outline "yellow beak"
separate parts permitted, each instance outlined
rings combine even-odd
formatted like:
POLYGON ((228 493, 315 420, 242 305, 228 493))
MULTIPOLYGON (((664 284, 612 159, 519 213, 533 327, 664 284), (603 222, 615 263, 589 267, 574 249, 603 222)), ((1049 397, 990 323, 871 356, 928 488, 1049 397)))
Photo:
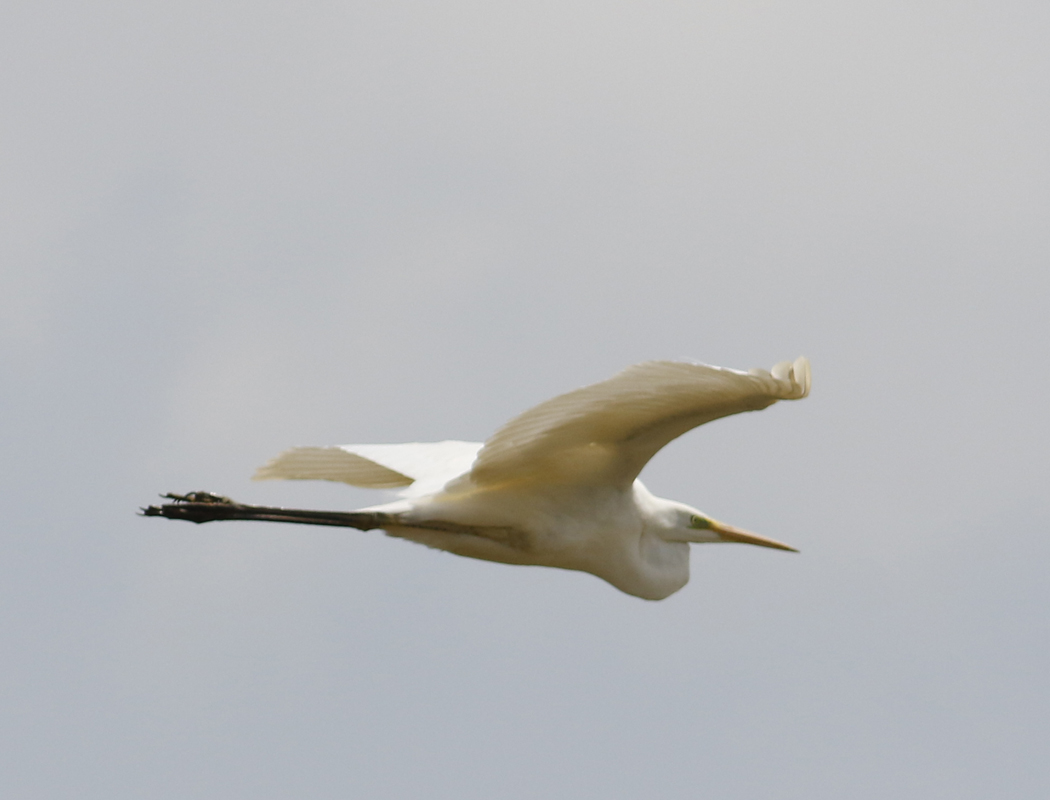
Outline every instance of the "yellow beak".
POLYGON ((790 546, 772 539, 760 536, 724 523, 712 521, 710 529, 717 533, 722 541, 749 544, 794 552, 798 552, 798 550, 790 546))

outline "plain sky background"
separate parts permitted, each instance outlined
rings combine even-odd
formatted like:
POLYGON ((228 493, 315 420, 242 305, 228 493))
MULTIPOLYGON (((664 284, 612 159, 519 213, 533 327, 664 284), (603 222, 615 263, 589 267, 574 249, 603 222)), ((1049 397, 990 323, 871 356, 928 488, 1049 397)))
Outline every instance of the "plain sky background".
POLYGON ((1050 297, 1050 5, 1043 1, 711 2, 58 2, 13 0, 0 11, 0 493, 0 792, 4 797, 153 800, 645 798, 1039 798, 1050 796, 1050 580, 1048 301, 1050 297), (746 370, 803 354, 813 361, 812 397, 714 423, 673 442, 642 474, 652 491, 801 548, 800 556, 739 546, 694 547, 692 583, 665 602, 641 602, 586 574, 469 561, 375 534, 239 523, 197 526, 134 516, 160 492, 206 489, 256 503, 351 509, 384 496, 334 484, 250 483, 252 470, 288 445, 479 439, 532 404, 650 358, 685 357, 746 370))

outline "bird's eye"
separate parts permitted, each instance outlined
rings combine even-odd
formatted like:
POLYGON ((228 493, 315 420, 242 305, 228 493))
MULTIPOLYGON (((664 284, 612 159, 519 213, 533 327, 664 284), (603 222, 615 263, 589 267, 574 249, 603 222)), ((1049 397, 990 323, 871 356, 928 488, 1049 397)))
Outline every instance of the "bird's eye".
POLYGON ((690 518, 690 527, 694 529, 707 529, 711 527, 710 521, 703 517, 696 515, 692 515, 690 518))

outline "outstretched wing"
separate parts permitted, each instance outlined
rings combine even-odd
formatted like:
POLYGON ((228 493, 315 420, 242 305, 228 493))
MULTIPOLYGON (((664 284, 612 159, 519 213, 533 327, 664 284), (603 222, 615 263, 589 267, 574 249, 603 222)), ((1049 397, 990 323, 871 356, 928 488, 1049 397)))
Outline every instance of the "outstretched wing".
POLYGON ((445 441, 441 442, 374 445, 351 445, 324 447, 296 447, 282 453, 256 471, 253 480, 285 479, 337 481, 368 488, 390 488, 409 487, 403 494, 416 495, 436 491, 451 479, 468 471, 482 444, 472 442, 445 441))
POLYGON ((805 357, 776 365, 772 371, 756 370, 747 373, 694 363, 662 361, 647 362, 632 366, 610 379, 548 400, 516 417, 497 431, 479 452, 470 476, 475 486, 532 480, 580 485, 613 485, 625 488, 631 484, 651 457, 670 441, 698 425, 735 413, 762 409, 781 399, 798 399, 807 396, 810 386, 810 364, 805 357))

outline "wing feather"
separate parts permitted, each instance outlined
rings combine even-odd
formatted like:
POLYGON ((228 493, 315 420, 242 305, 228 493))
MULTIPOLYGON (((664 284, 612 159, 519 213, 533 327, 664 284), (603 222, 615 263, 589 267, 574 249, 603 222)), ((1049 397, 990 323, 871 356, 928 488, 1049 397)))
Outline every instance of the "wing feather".
POLYGON ((531 480, 593 485, 608 484, 628 487, 651 457, 670 441, 696 426, 728 415, 765 408, 778 400, 804 398, 810 389, 810 366, 805 357, 776 365, 772 371, 754 370, 748 373, 689 362, 653 361, 635 365, 607 380, 548 400, 512 419, 487 440, 473 466, 470 477, 475 485, 531 480))
POLYGON ((481 446, 477 443, 456 441, 373 445, 349 445, 325 447, 296 447, 282 453, 257 470, 253 480, 281 479, 337 481, 368 488, 396 488, 412 486, 410 494, 434 491, 446 482, 468 470, 481 446))

